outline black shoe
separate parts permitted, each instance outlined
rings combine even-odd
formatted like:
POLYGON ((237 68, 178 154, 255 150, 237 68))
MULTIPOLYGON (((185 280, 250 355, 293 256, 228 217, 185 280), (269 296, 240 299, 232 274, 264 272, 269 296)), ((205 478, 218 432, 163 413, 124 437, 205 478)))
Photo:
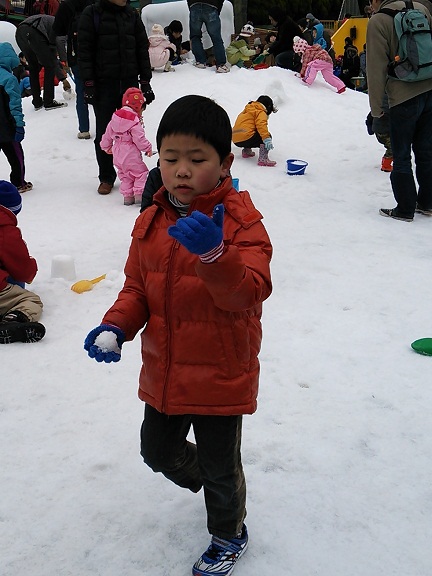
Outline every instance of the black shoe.
POLYGON ((35 111, 37 111, 41 110, 44 106, 42 101, 39 102, 41 103, 33 104, 34 106, 35 111))
POLYGON ((7 344, 17 342, 23 342, 27 343, 36 342, 42 339, 45 334, 45 327, 41 324, 37 322, 30 322, 26 315, 19 311, 13 311, 3 316, 0 321, 0 344, 7 344))
POLYGON ((427 216, 432 216, 432 208, 430 209, 425 209, 421 207, 421 206, 417 204, 415 211, 416 213, 420 213, 427 216))
POLYGON ((65 102, 60 103, 55 100, 53 100, 52 103, 45 105, 45 110, 55 110, 53 109, 63 108, 68 106, 69 105, 65 102))
POLYGON ((403 221, 408 222, 412 222, 414 218, 412 217, 407 217, 399 216, 395 211, 395 209, 380 209, 379 211, 380 215, 384 216, 385 217, 389 217, 394 219, 403 221))

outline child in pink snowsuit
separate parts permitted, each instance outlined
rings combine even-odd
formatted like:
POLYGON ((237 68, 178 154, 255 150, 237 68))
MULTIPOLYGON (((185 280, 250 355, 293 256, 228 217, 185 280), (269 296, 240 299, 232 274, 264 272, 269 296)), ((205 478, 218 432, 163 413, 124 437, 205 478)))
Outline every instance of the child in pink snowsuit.
POLYGON ((345 85, 333 72, 333 62, 327 51, 322 48, 319 44, 309 45, 306 40, 297 36, 294 37, 293 48, 294 52, 301 55, 302 59, 302 67, 300 73, 301 78, 306 84, 311 85, 314 81, 319 71, 327 83, 336 88, 339 94, 345 91, 345 85))
POLYGON ((168 38, 165 34, 162 26, 158 24, 154 24, 152 28, 151 33, 148 37, 149 43, 148 51, 150 60, 151 68, 159 68, 164 67, 164 72, 175 71, 175 69, 171 66, 171 62, 175 59, 176 46, 170 42, 168 38))
POLYGON ((122 108, 114 112, 100 143, 101 149, 109 154, 113 154, 113 162, 117 170, 120 181, 120 191, 124 197, 124 205, 141 204, 142 193, 149 171, 142 158, 142 151, 148 156, 152 156, 152 144, 146 139, 142 118, 142 112, 145 107, 145 99, 141 91, 135 87, 126 89, 122 101, 122 108))

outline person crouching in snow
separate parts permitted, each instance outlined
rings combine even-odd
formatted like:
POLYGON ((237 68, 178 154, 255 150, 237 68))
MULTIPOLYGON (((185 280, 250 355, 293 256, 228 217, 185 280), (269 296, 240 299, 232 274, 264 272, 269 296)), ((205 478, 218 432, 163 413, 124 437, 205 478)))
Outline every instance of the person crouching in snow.
POLYGON ((227 59, 232 66, 236 65, 239 67, 244 67, 246 62, 251 62, 251 57, 257 56, 260 52, 258 48, 250 49, 247 42, 250 37, 254 34, 254 27, 248 22, 242 29, 239 35, 229 45, 226 49, 227 59))
POLYGON ((268 152, 274 148, 272 141, 272 137, 268 129, 268 118, 271 113, 276 113, 277 109, 269 96, 265 95, 261 95, 256 101, 249 102, 238 116, 234 125, 232 138, 235 145, 243 148, 242 153, 242 158, 247 158, 255 156, 255 152, 251 148, 259 147, 259 151, 258 166, 275 166, 276 162, 268 159, 268 152))
POLYGON ((17 188, 9 182, 0 179, 0 344, 8 344, 16 342, 23 342, 28 343, 40 341, 45 334, 45 327, 38 322, 42 314, 43 304, 38 295, 25 288, 25 283, 31 283, 37 274, 38 269, 36 261, 29 253, 17 224, 17 214, 21 211, 22 203, 20 194, 17 188))
POLYGON ((314 81, 319 71, 327 83, 336 88, 338 93, 342 93, 346 90, 346 86, 338 77, 333 74, 333 62, 327 51, 322 48, 319 44, 309 45, 307 41, 297 36, 294 38, 293 47, 294 52, 302 56, 302 67, 300 73, 303 82, 311 86, 314 81))
POLYGON ((176 46, 172 43, 169 40, 165 34, 162 26, 158 24, 154 24, 152 27, 151 33, 148 38, 149 42, 149 47, 148 49, 151 67, 152 69, 164 67, 164 72, 175 71, 172 64, 176 56, 176 46))
POLYGON ((142 117, 142 113, 145 108, 145 98, 142 91, 133 87, 126 90, 122 99, 122 108, 114 112, 100 143, 101 149, 108 154, 113 154, 113 162, 117 170, 120 181, 120 191, 124 197, 124 205, 141 204, 142 193, 149 171, 141 156, 142 151, 148 156, 152 156, 152 144, 146 139, 142 117))

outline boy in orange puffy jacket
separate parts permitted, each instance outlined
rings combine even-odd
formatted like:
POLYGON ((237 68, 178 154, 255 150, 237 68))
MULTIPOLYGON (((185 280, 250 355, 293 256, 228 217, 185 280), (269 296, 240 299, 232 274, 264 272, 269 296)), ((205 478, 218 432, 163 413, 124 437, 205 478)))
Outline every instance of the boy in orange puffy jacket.
POLYGON ((193 575, 228 574, 247 547, 248 535, 244 521, 246 514, 246 488, 241 459, 242 415, 255 413, 258 388, 262 303, 271 293, 270 263, 272 248, 260 214, 253 204, 248 191, 238 192, 233 188, 230 173, 232 162, 230 121, 225 111, 209 98, 191 95, 181 98, 170 105, 162 117, 156 136, 163 186, 154 196, 154 203, 139 216, 132 233, 132 241, 125 269, 126 280, 117 300, 104 316, 102 324, 88 334, 84 346, 90 356, 100 362, 119 361, 123 342, 132 340, 141 328, 142 367, 139 382, 139 396, 146 404, 141 433, 141 453, 147 465, 182 487, 197 493, 203 486, 207 511, 207 526, 212 537, 210 545, 193 566, 193 575), (191 426, 197 443, 186 441, 191 426))

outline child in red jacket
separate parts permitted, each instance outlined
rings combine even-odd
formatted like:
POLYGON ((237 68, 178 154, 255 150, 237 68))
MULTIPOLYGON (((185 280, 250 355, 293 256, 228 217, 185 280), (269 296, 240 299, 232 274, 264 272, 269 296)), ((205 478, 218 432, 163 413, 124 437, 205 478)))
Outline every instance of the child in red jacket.
POLYGON ((198 493, 204 487, 208 529, 212 536, 210 545, 193 566, 192 573, 196 576, 211 574, 230 574, 247 547, 248 535, 244 521, 246 514, 246 486, 241 460, 242 415, 255 412, 258 389, 262 302, 271 294, 270 263, 272 248, 260 214, 253 204, 248 191, 238 192, 233 188, 230 173, 233 157, 231 150, 232 129, 227 113, 213 101, 201 96, 190 95, 173 102, 162 117, 156 136, 163 186, 154 196, 154 203, 137 218, 125 271, 126 280, 117 300, 103 318, 102 324, 88 334, 84 346, 90 356, 100 362, 120 361, 122 343, 133 339, 140 330, 143 365, 140 374, 139 396, 146 404, 141 433, 141 454, 149 466, 179 486, 198 493), (191 426, 197 443, 186 440, 191 426))
POLYGON ((43 338, 45 331, 44 326, 38 322, 42 312, 43 305, 38 295, 24 288, 24 283, 31 283, 37 272, 37 265, 35 259, 30 256, 26 245, 17 226, 16 214, 20 212, 22 206, 20 194, 15 186, 6 181, 0 180, 0 344, 8 344, 14 342, 35 342, 43 338))
POLYGON ((293 43, 293 51, 301 56, 302 60, 302 67, 300 73, 301 78, 306 84, 311 85, 314 81, 319 71, 326 82, 337 89, 337 93, 343 93, 346 89, 345 85, 333 72, 333 62, 327 51, 322 48, 319 44, 309 45, 306 40, 296 36, 293 43))

